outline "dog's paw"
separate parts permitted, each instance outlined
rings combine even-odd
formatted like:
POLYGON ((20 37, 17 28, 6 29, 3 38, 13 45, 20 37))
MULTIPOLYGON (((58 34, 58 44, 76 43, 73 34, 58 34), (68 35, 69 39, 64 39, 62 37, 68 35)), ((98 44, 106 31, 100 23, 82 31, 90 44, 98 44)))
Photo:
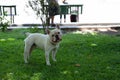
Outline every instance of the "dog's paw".
POLYGON ((52 60, 55 62, 57 62, 57 60, 55 59, 52 60))
POLYGON ((45 64, 48 66, 51 66, 51 64, 49 63, 45 64))
POLYGON ((28 61, 25 61, 25 64, 28 64, 28 61))

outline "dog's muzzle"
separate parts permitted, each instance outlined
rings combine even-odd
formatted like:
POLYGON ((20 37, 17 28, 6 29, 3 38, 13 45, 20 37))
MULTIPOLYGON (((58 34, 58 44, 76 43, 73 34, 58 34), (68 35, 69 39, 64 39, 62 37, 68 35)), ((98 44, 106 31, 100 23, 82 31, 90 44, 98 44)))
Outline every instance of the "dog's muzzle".
POLYGON ((60 36, 58 35, 56 35, 55 38, 56 38, 56 42, 61 41, 62 40, 60 36))
POLYGON ((53 40, 51 41, 54 42, 56 43, 61 41, 62 39, 60 35, 55 35, 53 40))

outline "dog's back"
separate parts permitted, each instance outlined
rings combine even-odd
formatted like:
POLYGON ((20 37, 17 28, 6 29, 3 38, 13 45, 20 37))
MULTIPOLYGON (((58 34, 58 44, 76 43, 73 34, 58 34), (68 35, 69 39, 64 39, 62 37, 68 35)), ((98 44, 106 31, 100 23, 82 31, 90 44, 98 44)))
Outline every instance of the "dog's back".
POLYGON ((35 45, 41 48, 44 49, 45 44, 47 43, 48 35, 46 35, 38 33, 26 33, 26 37, 27 36, 25 40, 24 40, 27 45, 28 43, 31 44, 37 44, 35 45))

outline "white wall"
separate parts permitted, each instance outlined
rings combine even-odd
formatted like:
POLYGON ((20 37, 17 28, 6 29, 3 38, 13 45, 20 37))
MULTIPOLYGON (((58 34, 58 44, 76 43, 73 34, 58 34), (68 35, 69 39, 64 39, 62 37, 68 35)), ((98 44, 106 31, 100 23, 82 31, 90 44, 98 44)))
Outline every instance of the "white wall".
POLYGON ((28 4, 28 0, 0 0, 0 5, 16 5, 17 13, 17 15, 15 17, 15 24, 27 24, 31 23, 29 24, 36 23, 41 23, 41 20, 40 22, 39 17, 38 19, 34 12, 31 8, 27 8, 26 4, 27 5, 28 4))
MULTIPOLYGON (((120 10, 119 12, 120 4, 120 0, 67 0, 69 4, 70 3, 71 4, 72 3, 83 4, 83 14, 79 16, 80 18, 80 22, 78 23, 119 23, 120 21, 120 10)), ((35 14, 32 10, 32 9, 26 7, 27 1, 29 0, 0 0, 0 5, 16 5, 17 7, 17 16, 15 18, 15 23, 18 24, 33 23, 40 23, 39 17, 38 19, 35 14)), ((58 23, 59 23, 59 16, 56 16, 55 18, 55 22, 58 23)), ((70 22, 69 16, 67 16, 67 22, 70 22)))
POLYGON ((119 16, 120 12, 119 10, 120 6, 120 0, 88 0, 84 1, 84 11, 82 12, 84 12, 82 16, 80 17, 84 20, 81 21, 86 22, 97 22, 95 23, 99 22, 103 23, 101 22, 106 22, 110 23, 111 22, 112 23, 113 22, 117 23, 120 22, 120 14, 119 16))

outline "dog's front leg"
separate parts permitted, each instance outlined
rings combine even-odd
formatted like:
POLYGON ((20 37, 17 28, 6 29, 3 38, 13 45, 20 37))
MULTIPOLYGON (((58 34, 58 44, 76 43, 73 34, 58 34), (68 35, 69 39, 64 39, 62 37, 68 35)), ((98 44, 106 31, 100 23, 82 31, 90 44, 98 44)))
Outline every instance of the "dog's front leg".
POLYGON ((52 50, 52 57, 53 61, 57 62, 56 61, 56 55, 57 49, 56 48, 52 50))
POLYGON ((49 57, 50 51, 46 51, 45 54, 46 61, 46 65, 50 66, 51 65, 49 59, 49 57))

